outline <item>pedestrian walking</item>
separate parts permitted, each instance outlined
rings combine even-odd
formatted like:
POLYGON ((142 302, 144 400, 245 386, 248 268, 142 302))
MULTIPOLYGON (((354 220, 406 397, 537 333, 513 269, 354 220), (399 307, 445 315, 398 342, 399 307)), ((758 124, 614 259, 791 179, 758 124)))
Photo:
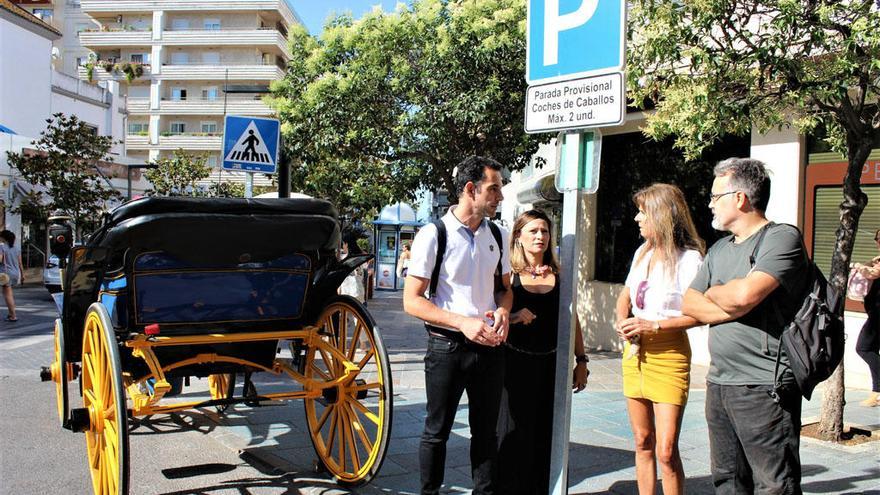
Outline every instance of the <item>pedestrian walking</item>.
POLYGON ((409 243, 405 242, 401 244, 401 252, 397 262, 397 266, 396 271, 399 279, 405 280, 408 270, 408 266, 411 255, 409 243))
POLYGON ((713 215, 712 227, 732 233, 712 246, 684 299, 683 313, 710 325, 709 338, 710 366, 707 378, 706 415, 709 431, 712 478, 717 494, 801 494, 801 469, 799 451, 801 396, 785 353, 778 353, 784 322, 790 321, 806 296, 809 267, 800 232, 793 226, 772 223, 765 217, 771 182, 764 164, 756 159, 730 158, 715 166, 709 206, 713 215))
MULTIPOLYGON (((551 450, 559 310, 559 265, 554 255, 553 231, 551 219, 538 209, 523 212, 515 221, 511 233, 510 252, 513 300, 508 338, 504 345, 504 383, 498 425, 499 450, 498 455, 498 492, 510 495, 536 495, 549 493, 551 450)), ((577 321, 574 351, 576 364, 573 374, 572 387, 577 393, 585 388, 589 374, 581 329, 577 321)))
MULTIPOLYGON (((876 281, 880 278, 880 255, 865 264, 856 263, 854 267, 863 277, 872 282, 864 299, 864 306, 867 318, 860 332, 856 345, 856 352, 868 365, 872 380, 872 391, 868 398, 864 399, 860 404, 867 407, 875 407, 880 405, 880 353, 880 302, 880 282, 876 281)), ((880 249, 880 228, 875 232, 874 241, 880 249)))
POLYGON ((640 494, 654 494, 657 478, 656 466, 659 462, 662 475, 663 494, 683 494, 685 477, 678 446, 678 441, 684 409, 687 403, 690 380, 691 350, 686 330, 699 324, 693 317, 681 315, 682 297, 700 268, 705 250, 705 243, 698 235, 682 191, 674 185, 654 184, 635 193, 632 199, 639 210, 635 218, 644 242, 635 252, 629 273, 616 305, 616 329, 620 337, 626 341, 622 363, 624 394, 627 398, 627 408, 635 443, 636 476, 640 494))
POLYGON ((426 415, 419 453, 422 494, 437 494, 443 484, 447 442, 462 394, 467 392, 471 435, 470 458, 475 495, 500 494, 495 485, 497 448, 496 428, 503 378, 503 355, 499 346, 507 337, 511 304, 509 251, 504 248, 505 232, 490 222, 503 198, 501 164, 489 158, 472 156, 460 162, 454 179, 458 201, 439 222, 427 225, 418 232, 412 244, 403 298, 404 310, 409 314, 424 321, 428 336, 428 349, 425 357, 426 415), (500 292, 496 293, 496 275, 500 277, 500 292))
POLYGON ((18 285, 24 282, 24 273, 22 265, 20 246, 16 246, 16 237, 14 233, 8 230, 3 230, 0 234, 2 241, 0 244, 0 266, 8 278, 2 286, 3 294, 8 311, 5 321, 10 322, 14 322, 18 321, 13 292, 13 286, 18 285))

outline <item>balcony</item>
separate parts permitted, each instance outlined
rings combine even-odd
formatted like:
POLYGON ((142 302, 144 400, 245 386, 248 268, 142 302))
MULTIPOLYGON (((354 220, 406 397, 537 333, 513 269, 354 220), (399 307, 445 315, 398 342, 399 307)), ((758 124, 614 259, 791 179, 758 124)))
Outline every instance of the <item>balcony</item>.
POLYGON ((222 151, 222 135, 217 134, 215 135, 199 133, 184 133, 178 134, 160 136, 158 146, 153 147, 162 150, 172 150, 181 149, 195 151, 222 151))
POLYGON ((276 48, 278 52, 289 60, 291 55, 287 48, 287 40, 279 31, 273 28, 262 28, 258 29, 183 30, 178 31, 172 30, 163 31, 161 43, 168 46, 246 46, 250 47, 265 46, 276 48))
MULTIPOLYGON (((145 97, 139 98, 128 97, 128 112, 133 115, 148 115, 152 114, 181 116, 188 115, 224 115, 224 100, 221 96, 215 99, 189 98, 182 100, 161 100, 159 110, 151 110, 150 105, 150 99, 145 97)), ((232 115, 269 116, 274 115, 275 111, 263 103, 260 97, 249 97, 238 95, 229 95, 226 102, 226 113, 232 115)))
MULTIPOLYGON (((107 81, 126 81, 126 76, 122 71, 114 70, 111 72, 107 72, 102 66, 103 61, 99 61, 93 68, 92 78, 90 80, 88 73, 88 68, 85 66, 78 67, 78 78, 92 82, 107 81)), ((146 80, 148 83, 151 76, 151 67, 147 64, 143 64, 141 65, 143 72, 141 76, 135 78, 134 80, 146 80)))
POLYGON ((80 43, 86 48, 134 46, 150 46, 152 43, 152 31, 148 30, 110 30, 108 31, 82 31, 78 33, 80 43))
POLYGON ((272 81, 282 79, 285 74, 281 68, 273 64, 265 65, 233 65, 229 66, 219 65, 162 65, 160 74, 155 74, 155 78, 167 80, 223 80, 228 75, 229 81, 244 80, 251 80, 272 81))
POLYGON ((140 13, 147 13, 155 11, 190 11, 202 13, 209 12, 234 12, 273 11, 278 12, 289 26, 299 22, 286 0, 81 0, 81 10, 85 13, 97 17, 135 12, 140 13))
POLYGON ((127 150, 149 150, 151 147, 149 141, 149 137, 146 135, 129 134, 125 136, 125 145, 127 150))

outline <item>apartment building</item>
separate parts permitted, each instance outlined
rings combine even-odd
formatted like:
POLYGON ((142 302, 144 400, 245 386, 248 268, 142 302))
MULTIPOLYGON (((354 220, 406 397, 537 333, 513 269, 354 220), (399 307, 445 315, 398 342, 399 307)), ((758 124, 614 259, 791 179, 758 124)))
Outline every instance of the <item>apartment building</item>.
MULTIPOLYGON (((289 26, 300 21, 286 0, 80 0, 81 10, 94 21, 95 27, 79 32, 79 41, 95 55, 79 68, 79 78, 92 81, 119 81, 127 101, 128 119, 126 124, 125 149, 128 157, 145 162, 168 156, 178 149, 204 154, 212 167, 220 167, 224 115, 272 116, 274 111, 261 101, 272 81, 282 78, 290 56, 286 40, 289 26)), ((225 180, 244 180, 240 174, 216 170, 214 180, 220 175, 225 180)), ((258 175, 255 184, 268 183, 264 176, 258 175)))

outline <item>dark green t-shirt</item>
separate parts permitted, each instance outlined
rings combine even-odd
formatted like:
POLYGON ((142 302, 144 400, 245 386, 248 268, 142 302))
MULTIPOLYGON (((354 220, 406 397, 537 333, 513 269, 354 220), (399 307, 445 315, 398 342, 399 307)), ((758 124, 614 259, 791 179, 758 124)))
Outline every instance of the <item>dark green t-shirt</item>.
MULTIPOLYGON (((706 379, 711 383, 723 385, 750 385, 774 383, 774 374, 779 338, 783 327, 770 301, 777 302, 783 321, 790 321, 799 307, 805 294, 807 260, 799 231, 793 226, 782 224, 770 224, 756 255, 754 270, 765 272, 777 280, 780 286, 750 312, 735 320, 711 326, 709 334, 710 369, 706 379)), ((738 245, 731 235, 717 241, 709 251, 700 270, 690 287, 702 293, 710 287, 724 284, 732 280, 746 277, 752 269, 749 259, 760 236, 760 230, 738 245)), ((787 357, 783 351, 779 368, 785 382, 792 379, 787 357)))

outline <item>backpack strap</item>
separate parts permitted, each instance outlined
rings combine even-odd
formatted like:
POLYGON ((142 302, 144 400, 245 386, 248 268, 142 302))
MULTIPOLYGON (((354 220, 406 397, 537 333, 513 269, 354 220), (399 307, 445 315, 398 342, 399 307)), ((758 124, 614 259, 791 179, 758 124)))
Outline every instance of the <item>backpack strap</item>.
POLYGON ((436 293, 438 282, 440 269, 445 253, 447 237, 446 227, 442 219, 437 219, 432 222, 437 230, 437 253, 434 267, 431 276, 429 290, 429 298, 433 298, 436 293))
POLYGON ((504 251, 502 237, 500 229, 494 222, 487 220, 490 230, 498 246, 499 250, 499 258, 496 269, 495 276, 500 278, 502 275, 502 269, 503 249, 504 251))
MULTIPOLYGON (((768 393, 775 403, 779 403, 780 399, 778 392, 782 385, 779 372, 779 369, 781 361, 782 339, 780 335, 776 356, 774 370, 774 378, 773 389, 768 393)), ((757 254, 767 232, 775 223, 771 221, 766 224, 761 230, 755 246, 749 258, 750 268, 755 268, 757 254)), ((771 305, 776 317, 780 324, 784 325, 784 323, 781 312, 775 300, 769 295, 771 305)), ((769 337, 766 331, 766 316, 764 316, 765 337, 764 344, 767 348, 767 352, 769 352, 769 337)))

